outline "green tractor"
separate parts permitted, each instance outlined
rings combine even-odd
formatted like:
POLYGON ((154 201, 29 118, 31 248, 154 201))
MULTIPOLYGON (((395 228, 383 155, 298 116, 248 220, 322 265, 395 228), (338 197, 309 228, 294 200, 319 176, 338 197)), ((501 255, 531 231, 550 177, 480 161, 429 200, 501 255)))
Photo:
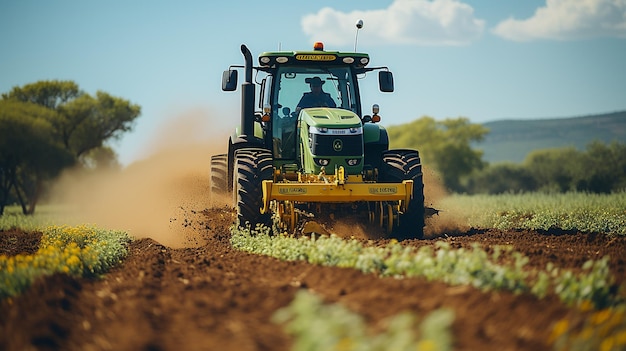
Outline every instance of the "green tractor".
POLYGON ((258 66, 254 66, 251 53, 245 45, 241 46, 245 66, 232 65, 223 73, 222 88, 225 92, 237 90, 238 69, 242 69, 246 77, 241 85, 242 103, 240 125, 229 139, 227 154, 214 155, 211 159, 211 193, 232 193, 239 226, 277 225, 284 230, 293 231, 304 221, 316 216, 345 217, 361 217, 372 225, 382 228, 388 236, 399 239, 422 238, 425 220, 424 191, 421 161, 417 150, 403 149, 389 150, 389 141, 386 129, 380 125, 379 106, 374 104, 370 114, 365 114, 361 103, 358 79, 373 71, 377 71, 380 92, 393 92, 393 75, 386 67, 367 67, 370 60, 367 53, 324 51, 322 43, 316 42, 313 50, 265 52, 258 56, 258 66))

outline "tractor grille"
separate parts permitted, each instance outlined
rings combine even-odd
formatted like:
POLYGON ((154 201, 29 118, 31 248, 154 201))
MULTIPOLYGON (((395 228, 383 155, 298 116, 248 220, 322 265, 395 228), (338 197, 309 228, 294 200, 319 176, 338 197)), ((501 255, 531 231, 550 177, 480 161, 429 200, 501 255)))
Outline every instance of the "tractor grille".
POLYGON ((318 156, 359 156, 363 155, 363 141, 362 134, 354 135, 331 135, 309 134, 312 154, 318 156))

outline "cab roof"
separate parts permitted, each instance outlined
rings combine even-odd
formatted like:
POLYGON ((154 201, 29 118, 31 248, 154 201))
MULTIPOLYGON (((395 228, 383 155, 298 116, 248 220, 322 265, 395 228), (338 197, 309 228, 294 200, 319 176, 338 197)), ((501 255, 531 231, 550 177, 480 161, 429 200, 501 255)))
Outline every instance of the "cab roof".
POLYGON ((323 44, 317 42, 315 45, 316 50, 308 51, 290 51, 264 52, 259 55, 259 63, 261 67, 276 67, 280 65, 315 65, 319 64, 328 65, 335 65, 352 66, 355 68, 363 68, 370 62, 369 55, 365 53, 330 51, 323 51, 323 44))

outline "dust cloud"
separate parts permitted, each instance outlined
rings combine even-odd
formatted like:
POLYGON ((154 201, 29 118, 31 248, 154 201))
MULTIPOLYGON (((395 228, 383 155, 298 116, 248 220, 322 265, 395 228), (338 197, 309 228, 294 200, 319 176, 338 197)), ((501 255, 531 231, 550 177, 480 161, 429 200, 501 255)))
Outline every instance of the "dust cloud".
POLYGON ((446 189, 439 175, 433 170, 423 167, 424 175, 423 179, 424 183, 425 206, 438 210, 438 213, 426 219, 426 224, 424 230, 425 237, 436 237, 448 234, 463 232, 468 231, 467 220, 457 213, 450 209, 444 207, 441 200, 450 195, 446 189))
POLYGON ((218 204, 212 204, 210 197, 210 155, 225 152, 229 133, 228 127, 222 126, 204 110, 194 110, 175 117, 164 124, 147 146, 151 152, 146 158, 131 164, 121 170, 99 171, 74 170, 65 173, 53 188, 52 202, 63 204, 70 208, 73 221, 92 224, 106 228, 126 230, 135 238, 149 237, 167 246, 176 247, 201 245, 198 229, 206 229, 199 212, 214 205, 226 204, 226 199, 213 199, 218 204))
POLYGON ((338 219, 329 230, 334 234, 344 238, 351 238, 369 240, 374 240, 387 237, 383 229, 365 223, 361 223, 351 219, 338 219))

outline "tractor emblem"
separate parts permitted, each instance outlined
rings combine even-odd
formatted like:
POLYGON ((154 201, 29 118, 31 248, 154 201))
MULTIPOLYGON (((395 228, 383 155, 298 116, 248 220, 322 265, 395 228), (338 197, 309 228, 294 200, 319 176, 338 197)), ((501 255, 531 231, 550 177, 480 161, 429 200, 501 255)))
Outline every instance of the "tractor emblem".
POLYGON ((342 150, 343 146, 343 144, 341 140, 339 139, 335 139, 333 142, 333 147, 334 151, 338 152, 342 150))

